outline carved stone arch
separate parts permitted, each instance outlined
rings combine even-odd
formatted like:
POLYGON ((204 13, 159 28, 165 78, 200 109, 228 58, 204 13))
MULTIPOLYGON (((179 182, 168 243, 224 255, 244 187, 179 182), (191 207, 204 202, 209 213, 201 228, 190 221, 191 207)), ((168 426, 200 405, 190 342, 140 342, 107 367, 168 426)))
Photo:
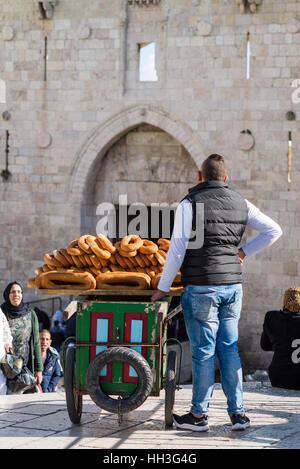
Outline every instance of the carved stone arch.
POLYGON ((125 110, 114 116, 104 123, 99 125, 86 140, 78 152, 76 161, 72 170, 68 191, 70 202, 79 204, 84 198, 86 184, 90 176, 95 170, 96 165, 99 165, 103 157, 111 146, 132 129, 142 124, 149 124, 159 128, 172 136, 183 145, 194 161, 197 167, 200 167, 201 163, 207 156, 207 150, 205 145, 196 132, 188 125, 184 122, 160 108, 147 105, 139 105, 125 110))

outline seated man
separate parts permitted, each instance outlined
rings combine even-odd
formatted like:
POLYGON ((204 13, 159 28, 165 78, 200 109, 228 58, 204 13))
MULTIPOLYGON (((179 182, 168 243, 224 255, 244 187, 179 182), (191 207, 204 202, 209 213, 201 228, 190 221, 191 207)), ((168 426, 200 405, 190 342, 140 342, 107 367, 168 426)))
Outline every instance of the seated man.
POLYGON ((274 353, 271 363, 268 369, 269 376, 272 386, 282 388, 300 390, 300 287, 292 287, 285 292, 284 297, 283 309, 278 311, 268 311, 264 319, 263 330, 261 338, 261 346, 264 351, 273 351, 274 353))
POLYGON ((42 330, 40 333, 40 340, 42 356, 42 359, 44 367, 42 375, 43 377, 42 381, 41 386, 43 392, 54 392, 59 380, 62 375, 62 368, 60 363, 59 354, 55 348, 51 347, 51 333, 47 330, 42 330))

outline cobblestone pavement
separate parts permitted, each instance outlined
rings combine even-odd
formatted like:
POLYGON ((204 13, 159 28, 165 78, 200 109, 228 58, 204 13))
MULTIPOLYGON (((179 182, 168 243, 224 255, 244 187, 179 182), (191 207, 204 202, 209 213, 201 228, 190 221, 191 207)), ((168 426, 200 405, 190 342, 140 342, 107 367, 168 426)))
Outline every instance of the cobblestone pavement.
MULTIPOLYGON (((97 407, 88 396, 84 396, 81 425, 73 425, 68 416, 64 392, 55 393, 0 396, 0 449, 119 449, 226 449, 300 449, 300 392, 273 388, 267 383, 244 383, 244 395, 246 411, 251 420, 251 427, 243 432, 232 432, 229 419, 226 412, 226 402, 220 384, 216 384, 210 407, 209 419, 210 429, 206 434, 173 429, 165 431, 164 422, 164 392, 158 397, 149 397, 143 405, 123 418, 123 422, 119 425, 117 415, 106 412, 97 407)), ((184 386, 176 393, 175 412, 180 413, 188 412, 191 396, 191 386, 184 386)))

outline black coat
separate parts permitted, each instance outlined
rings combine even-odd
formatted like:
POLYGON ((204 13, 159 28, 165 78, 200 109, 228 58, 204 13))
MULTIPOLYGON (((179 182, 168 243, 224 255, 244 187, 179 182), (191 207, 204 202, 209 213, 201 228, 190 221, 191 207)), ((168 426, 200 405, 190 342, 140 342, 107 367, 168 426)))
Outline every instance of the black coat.
POLYGON ((275 352, 268 370, 271 383, 273 386, 282 388, 300 390, 300 313, 293 313, 287 310, 281 311, 271 311, 267 312, 264 321, 261 339, 261 346, 263 350, 275 352))
POLYGON ((43 392, 54 392, 61 376, 63 375, 58 352, 54 348, 50 347, 47 351, 47 355, 46 360, 44 364, 43 375, 43 379, 41 385, 43 392))

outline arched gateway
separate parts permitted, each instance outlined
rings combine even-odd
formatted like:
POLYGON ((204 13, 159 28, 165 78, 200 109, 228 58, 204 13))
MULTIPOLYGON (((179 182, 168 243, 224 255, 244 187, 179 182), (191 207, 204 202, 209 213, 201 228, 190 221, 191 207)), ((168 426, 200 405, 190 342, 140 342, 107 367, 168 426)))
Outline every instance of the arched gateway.
POLYGON ((81 201, 84 197, 86 183, 94 169, 99 163, 110 147, 131 129, 145 123, 159 128, 169 134, 183 145, 194 161, 198 168, 202 161, 207 157, 207 153, 205 145, 194 130, 185 123, 167 112, 159 108, 146 105, 140 105, 125 110, 114 116, 105 123, 98 126, 84 143, 80 149, 74 166, 72 171, 68 193, 71 200, 75 202, 81 201))
POLYGON ((197 170, 205 156, 205 152, 203 143, 198 136, 187 124, 171 116, 161 109, 141 105, 123 111, 96 128, 80 149, 72 172, 68 194, 70 204, 80 207, 80 234, 88 233, 95 234, 97 227, 97 208, 99 204, 110 203, 119 209, 119 195, 124 194, 128 197, 126 205, 134 202, 145 204, 148 208, 154 203, 163 203, 172 204, 180 201, 190 187, 197 183, 197 170))

